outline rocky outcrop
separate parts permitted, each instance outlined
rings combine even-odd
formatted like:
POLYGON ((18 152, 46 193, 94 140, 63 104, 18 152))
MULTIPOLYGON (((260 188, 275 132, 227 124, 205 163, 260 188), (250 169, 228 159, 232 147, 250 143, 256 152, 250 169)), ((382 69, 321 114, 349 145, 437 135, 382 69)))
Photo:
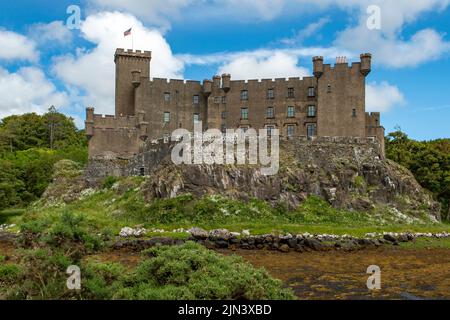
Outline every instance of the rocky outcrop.
POLYGON ((342 140, 324 139, 311 142, 299 140, 284 142, 280 152, 280 169, 277 175, 269 176, 262 175, 260 167, 247 165, 240 166, 230 165, 173 165, 169 158, 156 166, 144 188, 147 199, 174 197, 179 194, 190 193, 198 197, 208 194, 221 194, 228 197, 244 200, 255 198, 267 201, 275 205, 281 202, 294 209, 310 195, 320 196, 337 208, 360 211, 369 211, 379 206, 389 207, 393 215, 397 215, 400 220, 420 221, 425 220, 438 221, 440 214, 440 206, 417 182, 410 172, 394 162, 380 158, 379 146, 375 143, 346 138, 342 140))

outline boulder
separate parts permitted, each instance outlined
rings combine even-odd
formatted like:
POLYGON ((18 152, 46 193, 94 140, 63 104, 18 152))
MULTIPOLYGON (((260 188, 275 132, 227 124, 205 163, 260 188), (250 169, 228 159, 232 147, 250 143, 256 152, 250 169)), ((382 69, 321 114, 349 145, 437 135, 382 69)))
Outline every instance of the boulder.
POLYGON ((210 238, 215 239, 229 240, 231 237, 231 233, 226 229, 218 229, 210 231, 209 236, 210 238))
POLYGON ((306 246, 316 251, 322 251, 325 249, 325 245, 318 240, 313 238, 308 238, 304 240, 305 247, 306 246))
POLYGON ((392 243, 397 242, 397 240, 393 235, 389 234, 384 234, 383 238, 388 241, 392 243))
POLYGON ((188 231, 192 236, 195 239, 206 239, 208 236, 209 235, 208 232, 203 229, 196 227, 194 227, 188 230, 188 231))

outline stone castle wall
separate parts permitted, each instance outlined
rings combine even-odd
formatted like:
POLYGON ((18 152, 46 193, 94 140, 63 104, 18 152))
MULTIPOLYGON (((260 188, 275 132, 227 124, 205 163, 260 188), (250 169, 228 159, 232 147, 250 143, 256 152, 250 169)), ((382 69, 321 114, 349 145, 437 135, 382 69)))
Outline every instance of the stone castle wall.
MULTIPOLYGON (((366 138, 340 137, 319 137, 309 138, 305 136, 297 136, 290 139, 284 139, 280 140, 280 157, 283 158, 285 154, 294 155, 297 160, 304 163, 308 163, 313 159, 322 158, 324 162, 328 159, 335 159, 353 157, 373 158, 375 162, 384 159, 382 147, 378 140, 372 137, 366 138)), ((168 139, 157 139, 146 142, 140 153, 130 158, 119 158, 106 154, 90 160, 86 173, 87 178, 97 179, 109 176, 139 176, 150 175, 162 165, 172 165, 171 157, 172 149, 179 142, 168 139)), ((248 157, 248 146, 245 151, 248 157)), ((235 157, 237 157, 237 149, 235 149, 235 157)), ((195 151, 193 146, 192 155, 195 151)))
POLYGON ((175 80, 155 78, 150 77, 151 52, 147 52, 117 49, 115 56, 116 70, 116 95, 115 116, 103 116, 95 114, 92 108, 87 108, 86 125, 86 133, 89 139, 89 156, 91 160, 104 158, 133 159, 146 150, 147 141, 171 135, 174 130, 181 128, 193 131, 195 121, 201 121, 204 130, 211 128, 224 129, 252 128, 256 130, 271 127, 280 131, 281 136, 286 137, 289 133, 293 137, 303 136, 318 137, 334 136, 351 137, 377 137, 384 151, 384 130, 380 123, 380 113, 365 113, 365 79, 371 69, 371 57, 368 53, 361 55, 361 61, 350 64, 340 60, 334 65, 324 64, 322 57, 314 57, 313 62, 313 77, 281 79, 245 80, 231 80, 231 75, 214 76, 212 80, 198 81, 175 80), (246 109, 249 117, 243 117, 241 112, 246 109), (268 108, 273 109, 273 114, 269 114, 268 108), (245 90, 246 97, 242 98, 245 90))

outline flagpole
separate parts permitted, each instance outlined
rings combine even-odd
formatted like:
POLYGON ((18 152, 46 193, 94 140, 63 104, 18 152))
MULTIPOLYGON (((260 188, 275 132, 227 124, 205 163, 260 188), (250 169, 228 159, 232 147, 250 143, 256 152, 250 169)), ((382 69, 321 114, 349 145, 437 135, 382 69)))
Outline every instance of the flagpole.
POLYGON ((132 49, 134 52, 134 34, 133 29, 131 33, 132 39, 132 49))

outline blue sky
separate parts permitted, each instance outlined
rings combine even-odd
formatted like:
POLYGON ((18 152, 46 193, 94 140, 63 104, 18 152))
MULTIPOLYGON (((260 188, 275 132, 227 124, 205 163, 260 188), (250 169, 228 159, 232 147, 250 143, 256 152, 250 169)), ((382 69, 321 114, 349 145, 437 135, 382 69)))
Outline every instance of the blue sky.
POLYGON ((337 55, 346 55, 350 61, 358 61, 360 52, 372 52, 374 64, 373 69, 367 80, 367 109, 382 112, 382 121, 388 133, 398 125, 414 139, 428 139, 450 137, 450 92, 449 87, 450 57, 450 0, 325 0, 321 1, 305 0, 122 0, 42 1, 19 0, 11 3, 3 1, 0 6, 0 117, 15 113, 32 112, 44 112, 50 104, 55 104, 61 111, 74 117, 78 125, 82 127, 85 106, 94 106, 97 113, 114 113, 114 73, 113 56, 115 47, 131 47, 131 37, 123 38, 123 32, 132 26, 135 49, 153 50, 151 72, 154 77, 183 78, 201 80, 222 72, 230 72, 233 79, 269 78, 311 75, 311 56, 322 55, 332 64, 337 55), (67 7, 77 4, 82 12, 79 28, 71 30, 67 27, 67 7), (367 20, 379 22, 379 28, 370 30, 367 26, 367 20), (380 10, 378 15, 366 9, 374 5, 380 10))

